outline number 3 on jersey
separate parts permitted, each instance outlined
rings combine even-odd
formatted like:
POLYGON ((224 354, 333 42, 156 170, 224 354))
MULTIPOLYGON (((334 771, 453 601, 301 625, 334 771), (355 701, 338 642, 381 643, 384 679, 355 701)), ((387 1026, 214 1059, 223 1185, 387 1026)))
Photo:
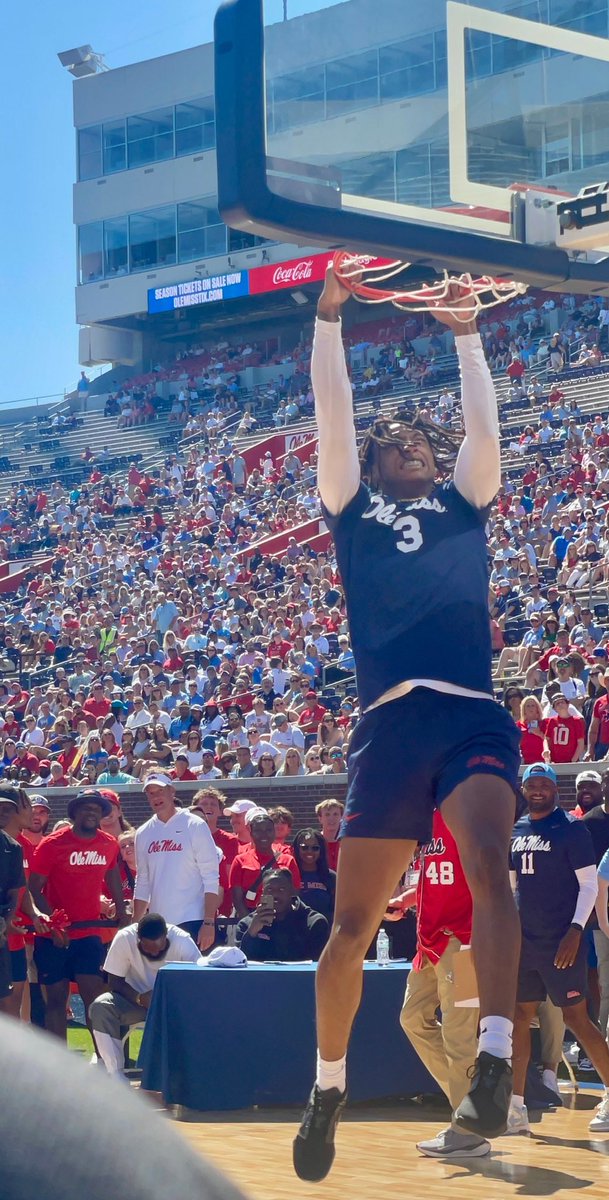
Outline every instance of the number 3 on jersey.
POLYGON ((454 867, 452 862, 448 861, 442 861, 439 865, 439 872, 438 865, 433 859, 428 865, 425 872, 425 877, 431 884, 450 885, 454 885, 454 867))
POLYGON ((397 549, 402 552, 407 553, 415 551, 421 547, 423 540, 419 520, 413 516, 404 516, 395 521, 393 527, 396 532, 400 532, 401 536, 397 543, 397 549))

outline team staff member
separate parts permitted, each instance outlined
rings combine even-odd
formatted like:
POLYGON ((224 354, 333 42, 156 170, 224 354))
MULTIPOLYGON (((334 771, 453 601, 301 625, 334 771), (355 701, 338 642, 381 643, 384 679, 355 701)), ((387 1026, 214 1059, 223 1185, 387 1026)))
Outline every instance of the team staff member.
POLYGON ((380 923, 396 882, 420 842, 430 840, 433 810, 439 806, 456 840, 476 912, 472 934, 473 958, 479 962, 481 1030, 470 1088, 455 1114, 457 1125, 484 1138, 505 1133, 511 1088, 512 1027, 519 946, 519 924, 509 884, 507 862, 520 760, 518 730, 506 711, 494 702, 491 671, 492 653, 488 609, 488 554, 484 529, 501 480, 497 400, 467 293, 452 283, 448 295, 458 314, 432 306, 438 319, 454 333, 461 369, 465 437, 461 442, 431 422, 411 419, 404 410, 375 420, 358 456, 352 401, 341 336, 340 309, 350 295, 329 268, 318 306, 311 369, 319 435, 318 480, 325 518, 333 536, 348 610, 362 714, 349 745, 349 787, 343 825, 334 922, 317 974, 317 1074, 294 1146, 294 1167, 299 1177, 314 1182, 326 1177, 334 1158, 334 1132, 346 1100, 346 1056, 352 1024, 361 1000, 363 959, 380 923), (379 788, 378 762, 383 763, 383 787, 379 788), (454 639, 456 629, 467 629, 468 637, 454 639))
POLYGON ((203 952, 212 946, 215 936, 215 918, 219 900, 219 861, 218 852, 207 824, 198 816, 177 807, 175 790, 169 777, 160 772, 151 772, 142 785, 154 815, 137 830, 135 838, 136 875, 133 915, 136 922, 142 918, 148 908, 189 933, 203 952))
POLYGON ((106 957, 103 968, 108 977, 109 990, 96 998, 91 1005, 89 1014, 99 1053, 109 1074, 122 1074, 124 1069, 124 1055, 120 1028, 144 1021, 151 1001, 156 976, 161 966, 168 962, 197 962, 200 956, 198 948, 190 935, 179 927, 167 924, 161 915, 149 912, 136 924, 130 924, 117 933, 106 957))
POLYGON ((69 800, 67 810, 73 827, 64 827, 44 839, 36 848, 32 861, 29 886, 34 902, 41 911, 50 915, 56 910, 65 910, 70 922, 79 922, 79 928, 70 928, 64 933, 56 931, 50 936, 35 936, 34 956, 39 982, 46 987, 46 1028, 59 1038, 66 1039, 66 1009, 70 981, 76 981, 87 1014, 91 1003, 103 990, 101 971, 104 949, 97 925, 86 926, 86 921, 99 921, 101 895, 107 893, 114 903, 118 924, 127 924, 128 918, 125 909, 118 863, 119 848, 117 840, 100 829, 101 819, 111 813, 111 804, 101 792, 91 788, 82 790, 69 800))
POLYGON ((604 1099, 588 1126, 594 1131, 609 1131, 609 1048, 598 1028, 588 1017, 586 1002, 587 980, 587 943, 581 935, 597 898, 596 866, 592 842, 583 822, 568 815, 557 805, 558 790, 555 771, 550 764, 538 763, 525 768, 522 786, 528 810, 514 826, 511 847, 511 878, 516 891, 522 931, 522 948, 519 968, 514 1039, 514 1091, 508 1121, 508 1133, 529 1133, 528 1116, 524 1101, 524 1088, 530 1053, 530 1025, 539 1004, 548 995, 554 1004, 562 1009, 565 1022, 591 1061, 605 1087, 604 1099))
MULTIPOLYGON (((419 877, 417 885, 390 902, 386 919, 395 919, 412 904, 416 902, 417 924, 417 950, 410 973, 400 1020, 404 1030, 420 1058, 449 1100, 454 1112, 469 1087, 468 1069, 475 1058, 479 1016, 478 1008, 455 1007, 453 996, 453 964, 461 946, 471 943, 472 902, 455 841, 440 813, 434 812, 432 840, 422 848, 419 858, 419 877), (437 1023, 436 1012, 439 1007, 442 1014, 441 1024, 437 1023)), ((451 1125, 434 1138, 418 1143, 417 1149, 426 1156, 437 1158, 464 1157, 482 1157, 490 1152, 490 1141, 451 1125)))

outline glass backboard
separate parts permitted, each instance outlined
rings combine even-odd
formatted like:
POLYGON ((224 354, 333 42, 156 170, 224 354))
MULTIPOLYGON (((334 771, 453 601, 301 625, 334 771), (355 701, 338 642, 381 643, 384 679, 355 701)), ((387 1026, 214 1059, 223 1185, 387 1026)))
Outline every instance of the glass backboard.
MULTIPOLYGON (((444 246, 455 252, 456 240, 445 235, 460 234, 465 251, 517 269, 526 235, 522 222, 524 188, 533 188, 552 199, 577 195, 582 187, 609 178, 609 0, 480 0, 475 4, 441 0, 343 0, 235 0, 244 33, 243 14, 261 7, 264 21, 263 69, 264 145, 251 144, 251 156, 260 154, 269 208, 266 232, 281 215, 316 212, 321 244, 353 245, 354 230, 378 231, 377 252, 391 249, 381 236, 392 224, 394 247, 397 222, 413 223, 406 236, 420 256, 441 257, 444 246)), ((545 267, 558 262, 554 240, 544 254, 537 237, 536 261, 541 283, 545 267)), ((255 74, 256 40, 241 62, 243 75, 255 74)), ((306 221, 293 227, 306 241, 306 221)), ((253 92, 246 107, 248 120, 255 101, 253 92)), ((222 192, 221 138, 218 165, 222 192)))

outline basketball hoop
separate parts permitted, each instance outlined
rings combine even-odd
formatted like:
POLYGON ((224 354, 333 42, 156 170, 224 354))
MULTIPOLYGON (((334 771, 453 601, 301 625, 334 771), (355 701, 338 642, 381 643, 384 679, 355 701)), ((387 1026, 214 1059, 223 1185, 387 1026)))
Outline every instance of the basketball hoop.
POLYGON ((410 264, 401 260, 380 263, 370 257, 338 250, 333 257, 333 270, 339 282, 350 291, 354 298, 363 303, 376 304, 390 302, 399 309, 410 311, 449 311, 459 322, 466 323, 474 318, 482 311, 510 300, 526 292, 527 286, 523 283, 486 276, 473 278, 469 273, 451 277, 445 270, 438 282, 413 288, 374 286, 381 285, 410 268, 410 264), (469 295, 472 304, 463 309, 449 296, 454 284, 458 290, 458 298, 469 295))

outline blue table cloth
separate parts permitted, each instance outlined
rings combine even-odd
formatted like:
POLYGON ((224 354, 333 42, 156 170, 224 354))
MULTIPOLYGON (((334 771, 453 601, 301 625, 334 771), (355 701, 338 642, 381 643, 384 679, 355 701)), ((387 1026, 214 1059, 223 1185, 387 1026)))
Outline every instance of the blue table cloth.
MULTIPOLYGON (((245 969, 225 969, 189 964, 167 964, 158 973, 139 1058, 143 1088, 161 1092, 165 1102, 199 1110, 218 1111, 262 1106, 299 1105, 306 1101, 315 1072, 315 964, 250 964, 245 969)), ((365 964, 363 999, 353 1030, 348 1063, 350 1101, 367 1101, 388 1097, 401 1097, 439 1091, 436 1084, 423 1066, 398 1023, 410 964, 396 962, 381 966, 374 963, 365 964)))

